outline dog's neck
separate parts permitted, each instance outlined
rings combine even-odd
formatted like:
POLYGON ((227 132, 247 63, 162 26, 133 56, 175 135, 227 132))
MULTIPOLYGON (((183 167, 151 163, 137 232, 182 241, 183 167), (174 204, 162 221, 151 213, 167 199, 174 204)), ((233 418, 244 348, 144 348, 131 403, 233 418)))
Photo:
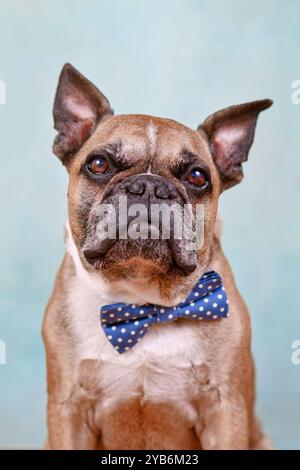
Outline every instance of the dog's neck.
MULTIPOLYGON (((120 302, 140 304, 150 303, 160 305, 176 305, 185 299, 180 294, 170 302, 166 302, 161 296, 158 288, 154 285, 150 285, 147 280, 139 279, 127 279, 111 282, 106 279, 99 273, 94 273, 87 271, 83 265, 71 232, 69 222, 65 224, 66 234, 65 240, 67 253, 71 256, 74 264, 76 277, 85 288, 93 294, 97 294, 101 296, 101 303, 106 304, 120 302)), ((211 270, 214 263, 214 255, 219 247, 220 229, 221 221, 217 219, 210 252, 209 262, 207 266, 207 271, 211 270)))

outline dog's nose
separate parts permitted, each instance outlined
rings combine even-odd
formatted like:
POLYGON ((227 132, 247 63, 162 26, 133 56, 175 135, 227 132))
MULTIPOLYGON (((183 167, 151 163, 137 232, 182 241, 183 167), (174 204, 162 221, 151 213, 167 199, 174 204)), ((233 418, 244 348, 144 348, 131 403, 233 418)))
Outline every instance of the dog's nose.
POLYGON ((137 176, 133 179, 127 182, 125 188, 127 192, 133 195, 144 196, 144 197, 148 195, 153 197, 153 195, 158 199, 172 199, 176 197, 176 190, 174 186, 168 181, 161 177, 153 175, 140 175, 142 176, 137 176))

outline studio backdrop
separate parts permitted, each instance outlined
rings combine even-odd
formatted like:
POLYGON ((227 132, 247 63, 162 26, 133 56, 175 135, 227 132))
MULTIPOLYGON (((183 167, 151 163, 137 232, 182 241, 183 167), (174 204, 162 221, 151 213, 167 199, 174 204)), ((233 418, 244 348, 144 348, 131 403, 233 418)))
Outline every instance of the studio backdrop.
POLYGON ((63 228, 66 218, 67 174, 51 150, 53 139, 52 105, 59 72, 65 62, 70 62, 101 89, 109 99, 116 113, 141 113, 173 118, 195 129, 212 112, 230 105, 265 98, 274 99, 274 106, 260 117, 255 140, 245 171, 244 182, 222 195, 219 212, 223 222, 223 246, 251 314, 257 378, 257 411, 276 447, 283 449, 300 449, 300 356, 296 354, 300 343, 299 288, 300 270, 299 231, 300 131, 300 82, 299 43, 300 2, 296 0, 164 0, 63 1, 57 0, 0 1, 0 212, 1 216, 0 239, 0 448, 40 448, 46 436, 46 397, 45 358, 40 332, 44 308, 51 291, 55 274, 64 252, 63 228))

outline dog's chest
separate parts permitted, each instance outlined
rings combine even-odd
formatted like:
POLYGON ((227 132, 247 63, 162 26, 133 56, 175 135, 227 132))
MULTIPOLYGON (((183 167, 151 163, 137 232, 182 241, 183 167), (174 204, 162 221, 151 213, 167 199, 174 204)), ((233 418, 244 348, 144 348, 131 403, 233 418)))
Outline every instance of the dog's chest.
POLYGON ((132 349, 122 354, 118 353, 112 346, 105 335, 100 323, 99 312, 101 306, 98 295, 87 294, 85 289, 78 283, 72 287, 69 296, 69 304, 76 343, 76 360, 79 366, 86 359, 93 359, 99 361, 99 386, 101 390, 99 408, 100 413, 108 412, 123 402, 128 402, 133 399, 138 399, 143 403, 149 402, 158 404, 163 403, 170 404, 180 408, 185 417, 191 422, 196 421, 196 411, 192 404, 194 398, 197 394, 199 385, 196 379, 196 371, 203 365, 205 356, 205 345, 200 341, 196 326, 193 321, 174 322, 152 326, 140 343, 136 344, 132 349))

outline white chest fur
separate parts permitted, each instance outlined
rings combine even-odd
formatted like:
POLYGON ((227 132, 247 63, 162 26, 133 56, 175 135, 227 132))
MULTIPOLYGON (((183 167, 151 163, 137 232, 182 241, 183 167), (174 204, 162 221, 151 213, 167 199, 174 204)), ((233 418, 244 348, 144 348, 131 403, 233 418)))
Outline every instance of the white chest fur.
POLYGON ((173 402, 181 409, 190 421, 195 421, 195 412, 190 404, 194 389, 194 378, 192 372, 192 366, 201 364, 203 355, 199 339, 196 335, 195 326, 192 322, 184 324, 173 323, 156 325, 150 328, 143 340, 127 352, 120 354, 114 349, 106 337, 100 324, 99 311, 103 301, 92 289, 89 293, 84 285, 75 277, 70 290, 69 304, 76 343, 76 353, 78 362, 84 359, 95 359, 101 361, 101 382, 103 393, 103 401, 102 406, 107 409, 114 406, 120 401, 134 397, 138 390, 143 390, 143 399, 158 403, 173 402))
POLYGON ((142 399, 158 403, 172 403, 181 410, 190 422, 194 422, 196 418, 196 412, 192 405, 192 399, 196 392, 196 388, 192 365, 201 365, 204 355, 194 322, 179 323, 175 322, 153 326, 149 330, 141 342, 125 353, 119 354, 112 346, 106 337, 100 323, 100 306, 121 300, 112 298, 112 294, 107 292, 104 285, 99 285, 99 280, 91 277, 83 268, 73 246, 69 251, 73 258, 75 263, 77 274, 73 279, 70 286, 68 301, 72 320, 73 332, 76 339, 76 363, 86 359, 95 359, 101 361, 101 386, 103 393, 101 406, 107 410, 121 401, 135 397, 142 390, 142 399))

